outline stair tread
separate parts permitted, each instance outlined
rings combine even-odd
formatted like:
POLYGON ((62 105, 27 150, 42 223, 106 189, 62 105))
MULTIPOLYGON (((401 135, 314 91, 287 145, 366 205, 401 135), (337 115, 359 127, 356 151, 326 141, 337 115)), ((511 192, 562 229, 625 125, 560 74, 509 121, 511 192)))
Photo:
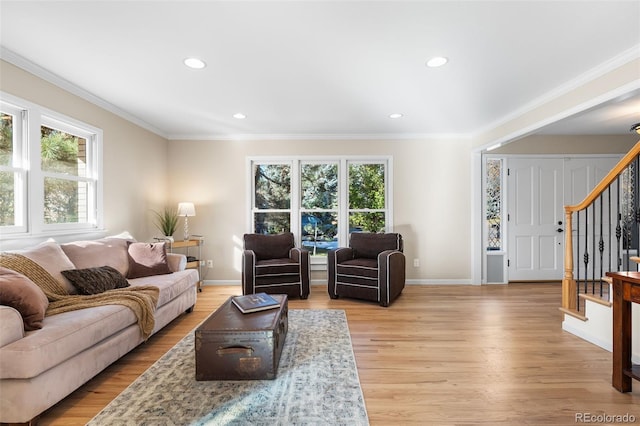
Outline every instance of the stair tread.
POLYGON ((588 318, 581 313, 577 311, 572 309, 568 309, 560 307, 559 310, 564 313, 576 318, 582 321, 588 321, 588 318))
POLYGON ((601 297, 598 295, 586 294, 582 293, 577 296, 585 300, 588 300, 608 307, 612 306, 612 302, 611 302, 607 299, 605 299, 606 295, 604 295, 601 297))

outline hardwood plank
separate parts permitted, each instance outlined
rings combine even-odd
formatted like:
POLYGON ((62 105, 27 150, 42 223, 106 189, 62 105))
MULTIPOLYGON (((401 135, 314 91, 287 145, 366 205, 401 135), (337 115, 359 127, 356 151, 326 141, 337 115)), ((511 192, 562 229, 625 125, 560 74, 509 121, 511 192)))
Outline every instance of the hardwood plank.
MULTIPOLYGON (((519 284, 482 286, 408 286, 390 308, 383 308, 373 303, 349 299, 330 300, 324 286, 313 286, 308 300, 290 300, 290 309, 342 309, 346 311, 367 410, 372 425, 421 424, 455 425, 460 424, 575 424, 577 413, 620 415, 628 413, 640 420, 640 384, 635 382, 633 392, 621 394, 611 386, 611 353, 561 330, 562 316, 558 309, 561 299, 561 287, 556 284, 519 284)), ((204 286, 193 313, 182 316, 40 417, 39 425, 84 425, 144 371, 231 295, 240 293, 240 286, 204 286)))

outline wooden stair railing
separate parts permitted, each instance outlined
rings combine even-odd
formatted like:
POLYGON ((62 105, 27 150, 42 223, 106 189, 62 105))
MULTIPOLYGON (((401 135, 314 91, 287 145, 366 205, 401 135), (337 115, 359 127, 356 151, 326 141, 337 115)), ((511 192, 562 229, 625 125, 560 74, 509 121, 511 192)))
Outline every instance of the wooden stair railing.
POLYGON ((562 282, 562 305, 560 309, 564 312, 573 312, 577 310, 577 292, 576 280, 574 276, 574 256, 573 215, 590 207, 619 177, 640 155, 640 140, 636 144, 596 186, 585 198, 581 203, 569 206, 565 206, 565 231, 564 264, 564 274, 562 282))

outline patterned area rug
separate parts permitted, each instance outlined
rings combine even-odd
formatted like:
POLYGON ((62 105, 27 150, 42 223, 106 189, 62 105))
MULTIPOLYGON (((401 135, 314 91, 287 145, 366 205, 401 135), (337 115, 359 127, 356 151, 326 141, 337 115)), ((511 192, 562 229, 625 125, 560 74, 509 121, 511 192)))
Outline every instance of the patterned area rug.
POLYGON ((194 335, 193 331, 170 350, 87 424, 92 426, 115 425, 333 425, 369 425, 353 352, 345 312, 341 310, 289 310, 289 327, 276 378, 272 380, 244 381, 195 381, 194 335))

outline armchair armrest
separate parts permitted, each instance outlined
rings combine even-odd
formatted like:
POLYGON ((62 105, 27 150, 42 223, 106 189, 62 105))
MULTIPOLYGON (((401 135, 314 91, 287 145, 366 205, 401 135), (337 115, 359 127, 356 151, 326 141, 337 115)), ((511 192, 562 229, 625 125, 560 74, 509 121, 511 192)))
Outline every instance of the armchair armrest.
POLYGON ((335 249, 335 259, 337 263, 341 263, 347 260, 353 259, 355 250, 349 247, 344 247, 342 248, 335 249))
POLYGON ((406 264, 405 255, 401 252, 397 250, 387 250, 382 252, 378 255, 379 277, 380 299, 380 305, 384 307, 389 306, 390 302, 398 296, 402 291, 405 285, 405 274, 406 264))
POLYGON ((327 251, 327 268, 328 288, 329 297, 335 300, 338 296, 336 292, 337 268, 338 264, 353 258, 354 254, 354 250, 348 246, 327 251))
POLYGON ((242 288, 243 294, 251 294, 255 293, 255 275, 256 255, 254 251, 244 249, 242 256, 242 288))

